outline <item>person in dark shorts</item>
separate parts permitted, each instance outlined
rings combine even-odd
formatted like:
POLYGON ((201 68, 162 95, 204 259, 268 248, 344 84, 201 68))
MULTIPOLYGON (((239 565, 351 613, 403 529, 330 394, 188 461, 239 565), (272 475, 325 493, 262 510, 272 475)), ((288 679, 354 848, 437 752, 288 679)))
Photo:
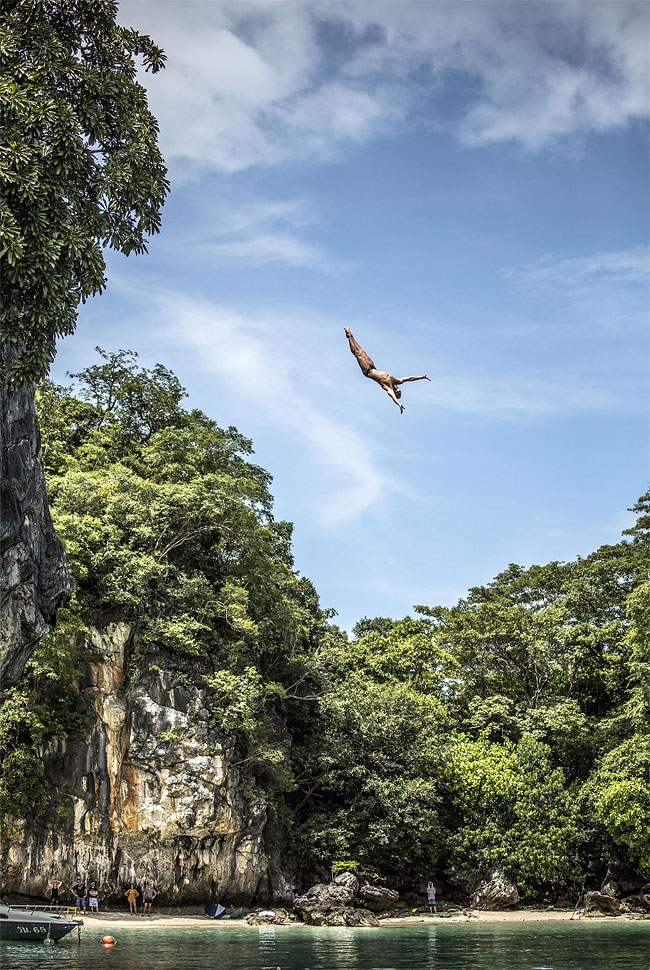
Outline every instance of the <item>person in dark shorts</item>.
POLYGON ((370 357, 359 345, 351 333, 350 329, 346 327, 345 332, 349 342, 350 350, 356 358, 364 376, 373 380, 381 386, 400 409, 401 414, 405 409, 400 402, 401 392, 399 385, 408 382, 431 379, 426 375, 405 377, 398 379, 389 373, 378 369, 370 357))
POLYGON ((143 890, 143 915, 147 914, 151 916, 151 905, 157 894, 149 882, 147 882, 143 890))
POLYGON ((86 885, 81 881, 81 877, 77 875, 77 881, 76 885, 72 887, 72 892, 75 898, 75 906, 77 911, 81 911, 85 913, 86 909, 86 885))
POLYGON ((50 882, 50 907, 57 907, 60 905, 59 898, 59 889, 61 885, 60 881, 56 879, 52 879, 50 882))

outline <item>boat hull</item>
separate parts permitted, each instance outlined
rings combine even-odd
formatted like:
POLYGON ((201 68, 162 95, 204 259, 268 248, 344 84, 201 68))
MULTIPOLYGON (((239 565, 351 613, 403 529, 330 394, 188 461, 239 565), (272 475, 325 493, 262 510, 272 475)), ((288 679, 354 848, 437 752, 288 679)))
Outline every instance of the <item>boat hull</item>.
POLYGON ((64 937, 77 927, 81 923, 63 919, 23 920, 10 918, 8 919, 0 919, 0 940, 25 941, 42 941, 48 937, 53 940, 58 940, 64 937))

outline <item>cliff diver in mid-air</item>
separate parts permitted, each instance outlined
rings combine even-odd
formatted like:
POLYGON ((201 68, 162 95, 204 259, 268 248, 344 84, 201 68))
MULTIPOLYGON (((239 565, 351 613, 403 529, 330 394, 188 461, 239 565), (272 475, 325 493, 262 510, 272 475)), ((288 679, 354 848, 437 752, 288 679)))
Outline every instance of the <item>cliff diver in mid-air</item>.
POLYGON ((406 377, 399 379, 387 372, 377 369, 372 360, 356 341, 351 333, 350 329, 346 327, 345 332, 349 342, 350 350, 356 358, 365 377, 372 379, 380 385, 397 405, 403 414, 404 408, 400 402, 401 394, 400 385, 406 382, 431 379, 426 375, 406 377))

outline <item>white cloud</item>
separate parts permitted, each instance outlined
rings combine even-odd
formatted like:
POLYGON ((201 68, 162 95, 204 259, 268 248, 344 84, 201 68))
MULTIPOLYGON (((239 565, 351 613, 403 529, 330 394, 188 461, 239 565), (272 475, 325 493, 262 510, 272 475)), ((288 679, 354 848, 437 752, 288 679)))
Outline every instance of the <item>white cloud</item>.
POLYGON ((497 29, 487 57, 477 68, 483 83, 483 94, 461 122, 461 138, 470 145, 504 141, 517 141, 530 150, 538 150, 550 142, 578 133, 605 131, 622 126, 632 119, 647 117, 648 105, 647 6, 637 4, 606 3, 518 4, 519 11, 506 28, 497 29))
POLYGON ((444 3, 396 2, 206 3, 178 0, 163 3, 126 1, 121 4, 121 20, 150 33, 168 52, 168 67, 160 76, 142 76, 149 89, 152 109, 160 121, 163 148, 177 179, 209 168, 232 173, 257 165, 268 166, 313 157, 331 157, 351 143, 368 141, 378 135, 422 123, 449 126, 468 147, 511 141, 532 152, 572 137, 621 127, 648 114, 648 7, 642 2, 460 2, 444 3))

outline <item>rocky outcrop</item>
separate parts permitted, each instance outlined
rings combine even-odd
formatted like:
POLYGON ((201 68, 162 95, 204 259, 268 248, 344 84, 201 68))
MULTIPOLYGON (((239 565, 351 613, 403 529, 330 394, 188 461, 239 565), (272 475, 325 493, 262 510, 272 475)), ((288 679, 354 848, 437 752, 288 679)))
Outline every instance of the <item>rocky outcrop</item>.
POLYGON ((650 894, 645 893, 627 896, 621 903, 621 911, 628 914, 632 913, 645 914, 650 914, 650 894))
POLYGON ((379 921, 375 915, 367 909, 348 906, 332 906, 325 908, 304 909, 300 910, 304 921, 307 925, 321 926, 380 926, 379 921))
POLYGON ((606 893, 596 892, 588 892, 585 896, 584 915, 597 915, 616 916, 621 913, 621 905, 620 901, 606 893))
POLYGON ((517 888, 513 881, 506 875, 498 870, 476 869, 468 869, 455 872, 448 880, 450 893, 453 897, 474 908, 486 910, 504 909, 517 904, 521 899, 517 888))
POLYGON ((133 879, 139 886, 146 877, 155 882, 161 904, 200 902, 221 897, 248 904, 257 895, 264 899, 270 877, 263 834, 271 813, 253 778, 243 773, 237 754, 214 729, 199 658, 188 658, 184 670, 162 650, 138 661, 136 674, 129 674, 136 645, 131 626, 118 622, 94 631, 80 675, 77 712, 70 712, 80 725, 68 738, 54 741, 42 751, 47 783, 54 799, 46 819, 22 824, 3 845, 1 891, 45 897, 49 878, 58 877, 69 887, 77 874, 98 881, 103 902, 117 901, 133 879))
POLYGON ((380 925, 379 921, 375 915, 367 909, 359 908, 344 907, 332 910, 326 914, 318 914, 311 921, 313 925, 363 927, 376 926, 380 925))
POLYGON ((258 911, 251 913, 244 917, 245 921, 252 926, 279 925, 286 925, 296 919, 295 914, 289 913, 284 909, 280 908, 268 911, 258 911))
POLYGON ((351 906, 355 900, 356 894, 351 888, 333 882, 329 884, 318 884, 310 888, 306 893, 296 899, 293 907, 305 917, 317 911, 327 911, 339 907, 351 906))
POLYGON ((363 884, 359 890, 359 896, 366 908, 374 912, 381 912, 392 908, 397 904, 399 897, 399 893, 384 886, 376 886, 368 884, 363 884))
POLYGON ((57 609, 69 599, 70 582, 65 563, 65 555, 55 536, 49 511, 41 460, 41 442, 36 420, 33 387, 16 388, 0 385, 0 690, 18 681, 25 663, 40 639, 54 622, 57 609))
POLYGON ((379 912, 395 905, 399 897, 398 893, 385 887, 360 884, 356 876, 348 871, 337 875, 331 883, 314 885, 304 894, 296 898, 293 906, 306 923, 313 925, 344 926, 373 926, 380 924, 371 909, 379 912))
POLYGON ((483 882, 475 893, 471 903, 473 907, 480 910, 498 910, 508 908, 517 904, 520 900, 520 896, 516 886, 508 877, 495 870, 487 881, 483 882))

